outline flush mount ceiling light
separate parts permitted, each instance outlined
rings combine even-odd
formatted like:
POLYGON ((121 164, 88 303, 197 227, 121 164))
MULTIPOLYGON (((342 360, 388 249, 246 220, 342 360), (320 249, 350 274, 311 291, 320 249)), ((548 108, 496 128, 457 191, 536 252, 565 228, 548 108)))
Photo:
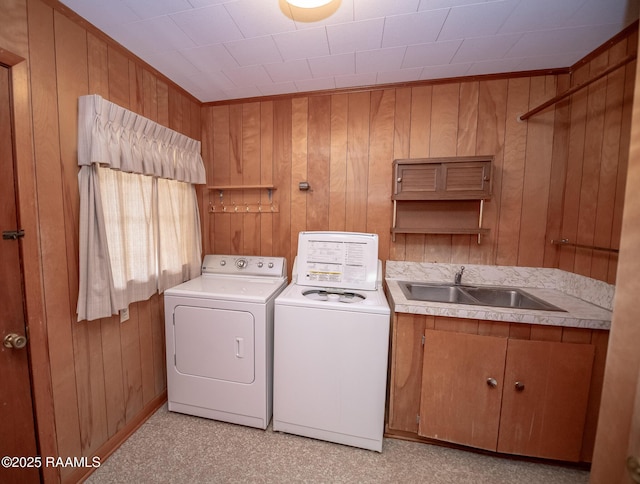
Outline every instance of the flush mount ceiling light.
POLYGON ((328 4, 333 0, 286 0, 290 5, 301 8, 318 8, 328 4))
POLYGON ((333 15, 341 6, 342 0, 278 0, 280 9, 283 14, 289 18, 297 22, 302 22, 309 23, 318 22, 326 19, 333 15))

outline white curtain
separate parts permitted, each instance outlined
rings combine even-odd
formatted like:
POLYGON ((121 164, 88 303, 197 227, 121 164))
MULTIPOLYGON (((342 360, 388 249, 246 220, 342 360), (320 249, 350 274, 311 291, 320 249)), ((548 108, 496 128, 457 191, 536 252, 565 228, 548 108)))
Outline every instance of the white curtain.
POLYGON ((200 143, 103 99, 95 94, 79 98, 79 125, 78 148, 80 203, 80 224, 78 320, 92 320, 110 316, 134 302, 147 299, 157 291, 161 292, 200 273, 201 249, 200 223, 194 184, 205 183, 206 177, 200 153, 200 143))

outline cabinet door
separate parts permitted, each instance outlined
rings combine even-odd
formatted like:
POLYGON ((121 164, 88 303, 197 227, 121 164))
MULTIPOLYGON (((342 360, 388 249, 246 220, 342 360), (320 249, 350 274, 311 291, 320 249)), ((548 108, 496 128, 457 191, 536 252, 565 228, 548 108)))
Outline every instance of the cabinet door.
POLYGON ((453 198, 458 199, 462 198, 473 199, 477 199, 488 198, 490 194, 490 180, 491 162, 461 162, 443 163, 441 174, 442 178, 439 187, 443 198, 453 198))
POLYGON ((506 364, 498 452, 570 461, 579 461, 588 399, 594 353, 594 345, 536 341, 509 340, 506 364))
POLYGON ((413 200, 430 199, 437 198, 436 191, 438 188, 438 174, 441 164, 427 163, 425 164, 397 164, 395 173, 394 194, 396 199, 413 200))
POLYGON ((495 450, 497 443, 502 392, 502 383, 507 344, 506 338, 431 330, 425 330, 425 339, 419 432, 420 436, 462 444, 484 449, 495 450))
POLYGON ((424 333, 425 325, 425 320, 424 316, 400 313, 396 313, 393 329, 389 404, 388 429, 417 433, 418 429, 417 417, 420 411, 420 392, 422 369, 422 352, 421 338, 424 333))

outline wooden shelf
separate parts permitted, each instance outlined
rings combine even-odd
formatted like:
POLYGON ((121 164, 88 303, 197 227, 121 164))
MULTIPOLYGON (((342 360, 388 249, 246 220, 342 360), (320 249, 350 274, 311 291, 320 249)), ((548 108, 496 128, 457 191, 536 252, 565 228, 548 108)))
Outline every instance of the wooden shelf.
POLYGON ((448 228, 444 227, 440 228, 407 228, 397 227, 391 229, 392 234, 430 234, 453 235, 485 235, 489 233, 489 229, 485 228, 448 228))
POLYGON ((218 186, 207 186, 206 189, 223 191, 226 190, 234 190, 255 189, 259 189, 276 190, 277 188, 272 185, 220 185, 218 186))

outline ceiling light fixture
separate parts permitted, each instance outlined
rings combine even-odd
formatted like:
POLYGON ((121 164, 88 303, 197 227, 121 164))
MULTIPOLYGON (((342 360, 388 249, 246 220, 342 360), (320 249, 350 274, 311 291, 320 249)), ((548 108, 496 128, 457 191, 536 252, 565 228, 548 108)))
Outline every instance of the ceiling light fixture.
POLYGON ((318 8, 328 4, 333 0, 286 0, 290 5, 301 8, 318 8))

